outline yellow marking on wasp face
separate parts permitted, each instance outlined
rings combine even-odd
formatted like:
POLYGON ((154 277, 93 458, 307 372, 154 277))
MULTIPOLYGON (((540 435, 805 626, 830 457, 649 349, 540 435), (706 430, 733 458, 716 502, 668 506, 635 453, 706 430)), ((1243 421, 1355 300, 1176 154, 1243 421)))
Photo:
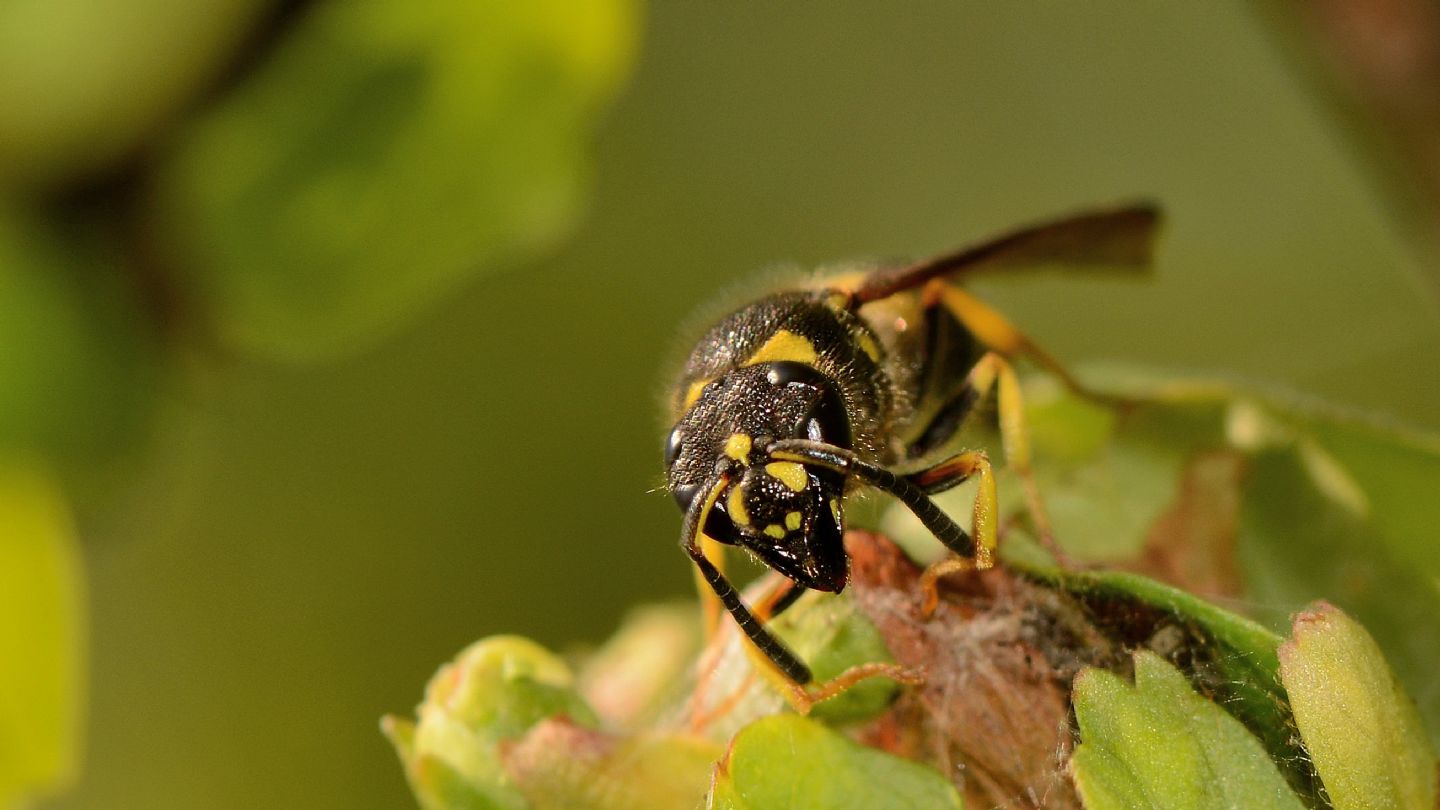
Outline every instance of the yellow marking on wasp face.
POLYGON ((791 361, 812 365, 818 360, 818 354, 812 342, 803 336, 788 330, 780 329, 744 362, 745 366, 766 362, 791 361))
POLYGON ((786 532, 784 528, 777 524, 769 524, 764 530, 764 534, 775 539, 782 539, 786 536, 786 532))
POLYGON ((795 531, 799 530, 802 524, 802 514, 797 511, 791 511, 786 514, 785 523, 786 528, 791 531, 795 531))
POLYGON ((833 517, 837 525, 842 522, 842 515, 839 500, 835 498, 831 498, 829 501, 829 506, 833 517))
POLYGON ((750 518, 744 504, 743 492, 739 486, 733 486, 727 498, 727 513, 734 523, 742 526, 749 525, 750 518))
POLYGON ((725 455, 743 464, 748 464, 748 458, 752 448, 752 439, 748 434, 740 433, 735 433, 728 438, 723 451, 725 455))
POLYGON ((704 389, 712 380, 699 380, 694 382, 688 387, 683 404, 683 410, 688 411, 694 404, 698 400, 704 389))
POLYGON ((808 484, 808 476, 803 466, 796 462, 769 462, 765 466, 766 473, 782 482, 786 487, 795 492, 802 492, 808 484))
POLYGON ((857 341, 860 347, 871 360, 877 363, 881 360, 880 350, 873 337, 867 332, 862 331, 858 334, 857 341))

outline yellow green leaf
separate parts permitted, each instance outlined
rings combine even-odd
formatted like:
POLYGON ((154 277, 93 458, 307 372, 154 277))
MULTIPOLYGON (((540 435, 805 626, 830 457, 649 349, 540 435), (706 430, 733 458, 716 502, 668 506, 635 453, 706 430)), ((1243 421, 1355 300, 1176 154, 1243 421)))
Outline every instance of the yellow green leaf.
POLYGON ((167 122, 174 113, 221 70, 269 4, 266 0, 209 0, 200 4, 167 0, 71 0, 60 2, 0 2, 0 180, 28 183, 60 183, 120 159, 167 122))
POLYGON ((1435 808, 1437 781, 1436 755, 1425 734, 1413 704, 1399 686, 1374 640, 1360 625, 1333 606, 1322 602, 1295 616, 1293 636, 1279 648, 1280 673, 1307 750, 1336 810, 1363 810, 1387 808, 1435 808))
POLYGON ((728 755, 717 767, 708 806, 712 810, 769 810, 776 807, 791 810, 889 810, 893 808, 950 808, 957 810, 963 806, 961 797, 947 780, 930 768, 856 743, 815 721, 795 715, 768 716, 749 725, 734 738, 728 755))
POLYGON ((76 775, 79 757, 84 685, 83 575, 80 554, 68 508, 55 483, 34 468, 11 461, 0 461, 0 807, 23 798, 51 793, 66 786, 76 775))
POLYGON ((331 355, 393 328, 476 272, 514 264, 550 246, 569 227, 587 183, 589 134, 598 114, 628 70, 637 37, 638 15, 634 0, 543 0, 518 4, 499 0, 418 0, 404 3, 359 0, 310 6, 253 72, 181 135, 175 155, 160 171, 159 213, 175 254, 224 340, 239 349, 291 360, 331 355))
POLYGON ((1157 655, 1143 651, 1135 655, 1135 685, 1103 670, 1086 670, 1076 678, 1073 701, 1082 739, 1070 762, 1075 781, 1088 810, 1136 809, 1207 810, 1214 808, 1277 808, 1303 810, 1304 806, 1293 793, 1259 741, 1225 711, 1192 690, 1184 676, 1157 655))

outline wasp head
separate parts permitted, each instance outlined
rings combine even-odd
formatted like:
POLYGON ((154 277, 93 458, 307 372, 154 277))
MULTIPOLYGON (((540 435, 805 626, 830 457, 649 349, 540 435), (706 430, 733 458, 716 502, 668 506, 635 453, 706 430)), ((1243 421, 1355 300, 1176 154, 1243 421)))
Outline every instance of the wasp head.
POLYGON ((670 490, 682 509, 688 509, 696 497, 710 492, 721 479, 728 481, 707 513, 701 531, 718 542, 745 547, 767 565, 807 588, 833 592, 843 589, 849 574, 843 546, 843 476, 831 471, 767 458, 766 445, 779 439, 804 439, 849 448, 852 434, 843 401, 832 380, 814 368, 799 362, 780 361, 743 366, 707 384, 670 434, 666 454, 670 490))

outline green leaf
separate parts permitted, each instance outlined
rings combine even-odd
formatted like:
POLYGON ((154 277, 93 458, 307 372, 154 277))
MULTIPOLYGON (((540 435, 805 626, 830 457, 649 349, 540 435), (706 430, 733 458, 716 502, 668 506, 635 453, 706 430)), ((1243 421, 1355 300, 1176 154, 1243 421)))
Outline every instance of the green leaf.
POLYGON ((1269 758, 1264 748, 1235 718, 1193 691, 1180 673, 1155 654, 1143 651, 1135 655, 1135 685, 1103 670, 1086 670, 1075 678, 1074 703, 1081 739, 1070 764, 1079 790, 1088 810, 1119 808, 1278 808, 1302 810, 1303 806, 1269 758))
MULTIPOLYGON (((1131 558, 1139 553, 1154 522, 1175 499, 1184 461, 1197 449, 1223 446, 1218 409, 1213 406, 1182 408, 1147 407, 1133 411, 1121 422, 1113 413, 1041 380, 1026 387, 1026 414, 1032 425, 1032 447, 1037 460, 1036 475, 1058 538, 1063 538, 1067 551, 1088 560, 1109 561, 1131 558)), ((1000 491, 1005 512, 1014 513, 1023 508, 1022 488, 1012 475, 1006 474, 1000 491)))
POLYGON ((612 737, 554 720, 539 727, 505 754, 506 767, 533 810, 693 810, 703 798, 708 776, 723 751, 717 743, 677 734, 642 734, 630 737, 612 737))
POLYGON ((500 753, 500 743, 518 739, 544 719, 561 714, 588 725, 596 723, 592 711, 574 691, 572 674, 561 660, 535 643, 512 635, 482 639, 461 652, 453 662, 442 667, 431 680, 418 711, 418 724, 391 717, 382 721, 382 727, 397 749, 414 792, 426 808, 478 807, 523 810, 525 801, 504 769, 500 753))
MULTIPOLYGON (((701 799, 710 769, 723 750, 717 743, 681 733, 610 734, 597 729, 598 721, 574 689, 574 680, 564 663, 535 643, 519 637, 501 636, 478 641, 437 672, 418 711, 418 723, 394 717, 383 718, 382 729, 397 750, 417 799, 426 810, 689 810, 701 799)), ((653 630, 666 630, 665 622, 645 621, 640 624, 653 630)))
POLYGON ((302 359, 342 352, 398 326, 478 272, 514 264, 552 246, 573 220, 586 182, 586 144, 598 112, 619 86, 631 60, 637 27, 635 0, 543 0, 535 2, 440 0, 400 3, 365 0, 314 4, 241 85, 181 136, 175 156, 160 169, 159 213, 179 267, 190 273, 222 338, 235 347, 267 356, 302 359))
POLYGON ((932 769, 855 743, 812 720, 793 715, 776 715, 751 723, 734 738, 728 755, 717 767, 708 806, 712 810, 768 810, 772 808, 831 810, 888 810, 892 808, 962 808, 962 800, 951 784, 932 769))
POLYGON ((1291 731, 1293 723, 1278 676, 1277 648, 1282 638, 1258 624, 1169 585, 1136 574, 1104 570, 1062 571, 1046 558, 1036 554, 1032 544, 1018 542, 1005 549, 1005 562, 1024 574, 1057 585, 1081 600, 1112 637, 1165 649, 1168 655, 1186 661, 1187 676, 1211 698, 1254 733, 1277 762, 1287 763, 1286 777, 1300 790, 1311 793, 1313 774, 1305 768, 1302 753, 1291 731))
POLYGON ((67 506, 52 480, 31 467, 11 461, 0 461, 0 586, 0 807, 8 807, 26 797, 52 793, 68 785, 75 777, 78 765, 84 694, 84 654, 83 576, 80 554, 67 506))
POLYGON ((0 2, 0 180, 30 183, 60 183, 121 158, 168 121, 187 99, 211 82, 268 4, 262 0, 212 0, 202 3, 176 3, 169 0, 73 0, 63 3, 35 2, 0 2))
POLYGON ((0 207, 0 368, 0 455, 17 452, 39 454, 56 461, 88 463, 124 448, 150 412, 155 356, 137 326, 138 306, 113 265, 83 234, 65 233, 27 213, 0 207))
MULTIPOLYGON (((1440 733, 1440 681, 1433 676, 1440 667, 1440 626, 1433 618, 1440 613, 1440 592, 1436 579, 1414 555, 1401 559, 1401 543, 1418 547, 1434 538, 1433 530, 1387 536, 1381 508, 1362 505, 1391 485, 1401 492, 1424 483, 1404 480, 1367 479, 1360 501, 1339 494, 1334 484, 1320 484, 1315 461, 1293 446, 1257 452, 1250 463, 1240 538, 1240 558, 1246 573, 1248 595, 1261 609, 1259 614, 1277 625, 1306 603, 1323 598, 1341 606, 1369 629, 1416 700, 1431 733, 1440 733)), ((1420 498, 1409 508, 1417 510, 1438 505, 1434 497, 1420 498)))
POLYGON ((1440 503, 1436 503, 1434 484, 1440 480, 1440 436, 1377 425, 1355 420, 1345 421, 1334 419, 1314 424, 1316 444, 1333 458, 1343 475, 1351 478, 1363 493, 1365 506, 1378 531, 1378 536, 1401 566, 1410 568, 1440 583, 1440 543, 1435 542, 1440 514, 1440 503))
POLYGON ((1373 638, 1360 625, 1327 603, 1320 603, 1295 617, 1293 638, 1280 647, 1280 672, 1306 747, 1336 810, 1366 810, 1373 808, 1434 808, 1437 796, 1437 759, 1413 706, 1396 681, 1373 638))

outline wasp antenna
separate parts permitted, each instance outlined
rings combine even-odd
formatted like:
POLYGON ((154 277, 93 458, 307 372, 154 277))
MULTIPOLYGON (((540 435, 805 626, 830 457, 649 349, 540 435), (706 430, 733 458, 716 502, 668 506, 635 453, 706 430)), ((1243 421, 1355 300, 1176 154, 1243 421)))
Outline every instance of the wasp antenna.
POLYGON ((697 566, 706 582, 751 642, 790 680, 801 685, 810 683, 813 679, 810 669, 793 653, 771 634, 744 604, 734 587, 705 555, 698 541, 704 519, 729 482, 728 476, 720 475, 707 484, 704 498, 696 498, 687 511, 682 531, 681 545, 697 566))

